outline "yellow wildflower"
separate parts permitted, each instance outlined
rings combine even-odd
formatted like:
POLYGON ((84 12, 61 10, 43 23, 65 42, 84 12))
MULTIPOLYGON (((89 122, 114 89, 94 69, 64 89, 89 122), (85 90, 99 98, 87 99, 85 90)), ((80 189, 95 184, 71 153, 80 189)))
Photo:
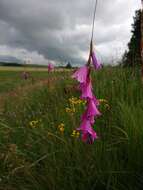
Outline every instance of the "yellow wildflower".
POLYGON ((85 101, 77 98, 75 97, 73 97, 69 99, 70 104, 73 105, 81 104, 85 103, 85 101))
POLYGON ((105 99, 99 99, 99 102, 102 103, 107 103, 109 102, 105 99))
POLYGON ((34 120, 29 122, 29 126, 32 128, 34 128, 38 127, 40 122, 42 121, 40 120, 34 120))
POLYGON ((71 135, 71 136, 75 136, 76 132, 76 130, 73 130, 72 134, 71 135))
POLYGON ((77 104, 78 99, 75 97, 73 97, 69 99, 70 104, 77 104))
POLYGON ((73 137, 78 138, 80 134, 78 131, 74 130, 73 131, 71 135, 73 137))
POLYGON ((75 111, 76 111, 74 107, 71 108, 67 107, 66 109, 66 113, 75 113, 75 111))
POLYGON ((85 100, 81 100, 81 104, 84 105, 86 104, 86 101, 85 100))
POLYGON ((71 109, 68 107, 67 106, 66 111, 67 113, 71 113, 71 109))
POLYGON ((62 133, 63 133, 65 129, 65 125, 62 123, 58 125, 58 130, 62 133))
POLYGON ((76 134, 77 139, 80 135, 80 133, 78 131, 76 134))

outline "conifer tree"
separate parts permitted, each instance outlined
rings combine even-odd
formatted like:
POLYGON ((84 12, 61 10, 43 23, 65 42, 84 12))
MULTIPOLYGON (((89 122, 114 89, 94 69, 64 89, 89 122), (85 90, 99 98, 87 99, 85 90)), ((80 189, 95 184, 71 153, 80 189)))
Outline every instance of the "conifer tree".
POLYGON ((126 66, 132 66, 141 65, 141 47, 140 49, 141 45, 141 10, 137 10, 139 11, 136 11, 134 19, 134 23, 132 25, 132 35, 129 43, 128 44, 128 50, 126 50, 123 56, 123 65, 126 66))

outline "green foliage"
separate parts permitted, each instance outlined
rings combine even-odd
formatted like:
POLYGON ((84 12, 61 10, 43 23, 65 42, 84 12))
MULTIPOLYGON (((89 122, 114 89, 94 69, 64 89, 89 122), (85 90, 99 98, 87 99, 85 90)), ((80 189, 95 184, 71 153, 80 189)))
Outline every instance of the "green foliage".
MULTIPOLYGON (((104 105, 100 106, 102 112, 102 116, 96 120, 95 128, 98 133, 99 139, 92 145, 82 143, 80 139, 71 137, 72 130, 79 126, 81 112, 83 112, 83 107, 79 108, 76 113, 72 114, 66 113, 65 109, 69 103, 69 98, 73 97, 79 97, 79 93, 72 87, 76 83, 70 77, 71 73, 67 72, 57 73, 51 73, 47 76, 43 74, 43 78, 50 79, 51 83, 44 83, 45 85, 36 86, 38 79, 31 87, 27 81, 28 88, 22 87, 27 90, 25 93, 21 92, 18 97, 8 96, 5 100, 5 104, 0 114, 0 188, 7 190, 71 190, 89 190, 93 189, 102 190, 137 190, 142 189, 143 181, 143 164, 142 160, 143 156, 143 129, 142 125, 143 121, 143 101, 142 97, 143 93, 143 88, 140 80, 138 68, 136 69, 133 76, 131 74, 131 69, 126 69, 107 67, 98 72, 92 74, 95 94, 99 98, 108 100, 109 109, 105 109, 104 105), (60 123, 64 123, 65 127, 64 133, 60 133, 57 127, 60 123), (33 128, 30 124, 31 121, 38 121, 37 125, 33 128)), ((39 73, 35 74, 36 79, 39 73)), ((9 79, 10 72, 7 76, 9 79)))
POLYGON ((123 58, 123 62, 124 66, 133 66, 140 65, 141 63, 141 54, 140 50, 141 40, 141 10, 137 10, 134 19, 134 23, 132 25, 132 36, 129 43, 128 44, 128 51, 125 51, 123 58))

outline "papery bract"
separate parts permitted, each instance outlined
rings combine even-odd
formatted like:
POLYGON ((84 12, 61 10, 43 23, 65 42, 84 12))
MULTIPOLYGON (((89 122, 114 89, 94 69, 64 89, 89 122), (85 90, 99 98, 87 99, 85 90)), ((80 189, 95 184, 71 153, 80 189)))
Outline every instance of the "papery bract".
POLYGON ((76 71, 75 72, 72 76, 72 78, 74 78, 81 83, 86 83, 88 74, 89 73, 89 69, 87 65, 84 66, 80 68, 76 71))
POLYGON ((91 55, 92 59, 92 62, 94 66, 95 69, 97 70, 102 68, 102 66, 100 62, 96 57, 95 53, 93 51, 91 55))

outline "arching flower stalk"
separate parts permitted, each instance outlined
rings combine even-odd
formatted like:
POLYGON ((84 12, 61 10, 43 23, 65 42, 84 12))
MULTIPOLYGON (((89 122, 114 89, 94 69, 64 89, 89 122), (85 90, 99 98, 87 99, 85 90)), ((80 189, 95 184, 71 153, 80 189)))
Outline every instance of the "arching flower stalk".
POLYGON ((95 70, 101 69, 101 64, 96 57, 92 47, 92 41, 91 41, 89 57, 87 64, 78 69, 72 76, 72 78, 76 79, 80 84, 79 85, 79 89, 81 93, 80 99, 81 97, 81 99, 86 101, 86 108, 81 118, 81 124, 79 128, 76 130, 81 132, 82 141, 88 143, 88 144, 92 144, 94 141, 94 140, 98 138, 98 137, 92 126, 94 125, 95 121, 96 118, 101 115, 100 111, 98 109, 99 105, 99 101, 96 98, 93 93, 92 82, 90 73, 92 66, 91 68, 91 64, 93 64, 95 70))

